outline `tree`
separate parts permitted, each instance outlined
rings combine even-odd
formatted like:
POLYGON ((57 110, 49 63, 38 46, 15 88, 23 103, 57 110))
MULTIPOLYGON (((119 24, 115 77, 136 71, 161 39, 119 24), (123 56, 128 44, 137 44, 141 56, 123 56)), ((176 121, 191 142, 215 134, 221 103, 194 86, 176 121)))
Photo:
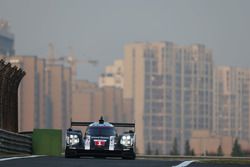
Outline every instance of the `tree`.
POLYGON ((170 151, 170 155, 179 155, 178 148, 177 138, 175 138, 174 141, 172 150, 170 151))
POLYGON ((242 152, 240 144, 238 143, 238 139, 236 138, 234 142, 234 144, 232 150, 231 156, 238 157, 236 156, 240 157, 238 156, 243 156, 243 152, 242 152))
POLYGON ((157 148, 155 151, 155 155, 159 155, 159 152, 157 148))
POLYGON ((191 155, 191 151, 190 147, 189 140, 186 140, 185 145, 185 155, 191 155))
POLYGON ((217 149, 217 156, 224 156, 223 149, 222 151, 222 146, 220 144, 219 147, 217 149))
POLYGON ((194 156, 195 156, 195 153, 193 148, 191 151, 191 155, 194 156))
POLYGON ((150 145, 150 144, 149 142, 147 148, 146 153, 147 155, 151 155, 152 153, 150 145))

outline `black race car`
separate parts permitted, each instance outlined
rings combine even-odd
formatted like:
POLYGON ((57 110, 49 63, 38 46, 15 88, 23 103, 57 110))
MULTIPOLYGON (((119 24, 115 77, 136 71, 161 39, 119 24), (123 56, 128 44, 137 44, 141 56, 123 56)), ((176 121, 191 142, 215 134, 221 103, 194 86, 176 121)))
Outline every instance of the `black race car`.
POLYGON ((67 130, 66 142, 65 157, 68 158, 74 158, 82 156, 105 157, 121 157, 125 159, 135 159, 136 155, 135 149, 136 151, 135 134, 135 123, 114 123, 104 122, 103 118, 102 116, 98 122, 71 122, 71 126, 88 126, 84 135, 82 133, 80 130, 75 130, 71 128, 67 130), (119 135, 117 134, 116 127, 121 127, 132 128, 134 129, 119 135))

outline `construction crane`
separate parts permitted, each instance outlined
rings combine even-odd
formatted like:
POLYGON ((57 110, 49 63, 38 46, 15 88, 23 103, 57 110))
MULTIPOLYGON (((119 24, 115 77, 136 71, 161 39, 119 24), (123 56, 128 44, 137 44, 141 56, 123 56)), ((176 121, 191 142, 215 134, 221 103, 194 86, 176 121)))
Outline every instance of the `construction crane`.
POLYGON ((92 65, 95 66, 99 63, 98 62, 97 60, 87 60, 77 59, 75 56, 74 49, 73 51, 72 47, 70 47, 70 54, 65 58, 67 59, 63 61, 65 61, 71 66, 72 70, 72 75, 73 79, 76 79, 77 73, 77 64, 82 63, 82 64, 86 64, 87 63, 92 65))
POLYGON ((49 46, 48 62, 48 64, 56 64, 58 62, 68 63, 70 66, 72 71, 72 75, 73 79, 76 79, 77 73, 77 64, 82 63, 82 64, 86 64, 86 63, 90 64, 94 66, 98 65, 98 60, 84 60, 76 58, 74 51, 72 47, 68 48, 70 49, 70 52, 68 56, 56 57, 55 51, 54 47, 52 43, 50 43, 49 46))

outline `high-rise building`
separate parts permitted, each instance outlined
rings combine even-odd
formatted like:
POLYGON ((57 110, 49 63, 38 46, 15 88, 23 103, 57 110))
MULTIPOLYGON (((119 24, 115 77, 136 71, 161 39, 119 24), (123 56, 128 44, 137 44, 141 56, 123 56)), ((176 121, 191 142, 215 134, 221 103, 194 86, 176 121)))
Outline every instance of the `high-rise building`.
MULTIPOLYGON (((116 93, 121 94, 123 96, 124 80, 124 60, 120 59, 116 60, 115 60, 113 65, 108 66, 105 68, 105 72, 99 77, 99 87, 104 88, 104 91, 111 91, 111 89, 118 88, 116 89, 120 91, 115 91, 116 93)), ((120 115, 116 116, 119 117, 124 118, 120 120, 122 121, 127 122, 132 122, 136 121, 134 120, 133 101, 132 102, 131 98, 125 98, 123 97, 122 104, 123 108, 123 113, 120 117, 120 115)), ((113 120, 116 121, 118 120, 113 120)))
POLYGON ((94 121, 98 120, 102 115, 106 121, 115 122, 131 122, 132 108, 131 104, 123 100, 123 89, 113 86, 108 86, 98 87, 95 83, 91 83, 87 81, 78 80, 74 83, 76 84, 75 89, 73 93, 73 101, 72 120, 77 121, 94 121))
POLYGON ((123 88, 124 68, 123 64, 123 60, 116 60, 113 65, 109 66, 108 65, 105 69, 105 73, 102 74, 99 78, 99 87, 110 86, 114 86, 119 88, 123 88))
POLYGON ((212 103, 213 91, 213 67, 212 52, 203 45, 198 44, 182 47, 169 42, 162 42, 148 43, 138 42, 129 44, 125 46, 124 75, 124 99, 132 99, 135 113, 134 117, 136 122, 137 144, 139 153, 145 153, 149 150, 163 154, 169 154, 175 138, 177 139, 180 153, 184 153, 184 148, 185 140, 189 139, 192 129, 212 129, 212 111, 213 107, 212 103))
POLYGON ((10 32, 10 28, 8 22, 6 20, 0 19, 0 55, 9 56, 11 56, 15 54, 14 45, 14 35, 10 32))
MULTIPOLYGON (((72 120, 75 121, 92 121, 94 113, 92 113, 93 111, 93 105, 94 101, 93 97, 98 88, 96 84, 88 82, 89 81, 80 80, 76 80, 74 84, 75 84, 75 88, 72 93, 72 120)), ((99 104, 103 104, 97 100, 99 99, 95 99, 95 102, 99 104)), ((95 112, 99 112, 101 109, 99 110, 95 110, 95 112)), ((100 106, 95 106, 98 107, 100 106)))
POLYGON ((249 142, 250 136, 250 69, 246 69, 226 66, 218 66, 215 71, 215 83, 214 94, 215 98, 214 103, 214 114, 213 118, 214 120, 213 129, 213 133, 226 136, 231 136, 236 138, 248 140, 249 142))
POLYGON ((56 64, 47 64, 46 67, 46 87, 45 85, 46 93, 45 92, 46 100, 46 121, 45 123, 47 128, 59 129, 66 130, 70 125, 71 108, 72 108, 71 104, 72 100, 72 94, 71 92, 72 88, 71 73, 71 69, 62 65, 56 64))
POLYGON ((18 104, 18 128, 19 132, 28 131, 33 131, 34 128, 49 128, 66 130, 70 126, 70 122, 72 106, 72 93, 71 68, 63 65, 55 64, 46 64, 46 60, 35 56, 12 56, 10 57, 5 57, 5 60, 18 67, 23 69, 26 73, 19 86, 18 95, 19 93, 18 104))

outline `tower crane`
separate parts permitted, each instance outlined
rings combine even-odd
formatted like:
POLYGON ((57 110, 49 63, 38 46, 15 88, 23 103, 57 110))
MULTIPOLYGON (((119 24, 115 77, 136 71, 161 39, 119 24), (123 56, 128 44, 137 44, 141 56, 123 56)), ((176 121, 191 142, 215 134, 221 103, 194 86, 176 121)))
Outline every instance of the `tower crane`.
POLYGON ((56 57, 55 51, 54 47, 52 43, 50 43, 49 46, 49 52, 47 62, 49 64, 56 64, 58 62, 66 63, 70 65, 72 73, 72 82, 73 88, 75 84, 74 84, 77 78, 77 64, 81 63, 82 64, 86 64, 86 63, 90 64, 94 66, 97 66, 98 64, 98 60, 84 60, 76 58, 74 51, 72 47, 68 48, 70 49, 70 53, 66 56, 56 57))

